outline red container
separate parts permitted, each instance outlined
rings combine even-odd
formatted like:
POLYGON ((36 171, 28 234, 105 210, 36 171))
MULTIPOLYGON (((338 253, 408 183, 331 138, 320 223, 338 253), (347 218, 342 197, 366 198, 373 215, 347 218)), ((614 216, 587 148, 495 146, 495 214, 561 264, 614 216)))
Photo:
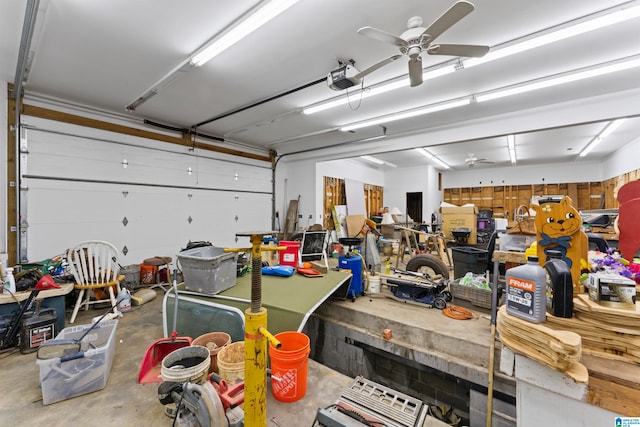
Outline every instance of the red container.
POLYGON ((153 266, 142 264, 140 264, 140 280, 141 284, 146 285, 155 284, 156 280, 157 266, 153 266))
POLYGON ((278 245, 283 246, 287 248, 279 252, 279 265, 285 265, 292 266, 297 268, 299 261, 299 256, 300 242, 296 241, 280 241, 278 245))

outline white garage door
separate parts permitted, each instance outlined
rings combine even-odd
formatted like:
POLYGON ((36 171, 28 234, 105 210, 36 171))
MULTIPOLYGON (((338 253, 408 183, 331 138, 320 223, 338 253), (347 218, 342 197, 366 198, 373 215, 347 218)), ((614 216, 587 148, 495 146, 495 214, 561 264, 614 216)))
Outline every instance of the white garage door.
POLYGON ((221 247, 251 246, 245 236, 236 242, 236 232, 271 230, 272 189, 270 164, 252 160, 104 131, 31 117, 23 117, 24 131, 28 152, 26 166, 22 171, 28 190, 21 207, 28 225, 24 253, 30 262, 46 259, 62 253, 76 242, 93 239, 111 241, 119 250, 123 265, 141 262, 145 258, 158 255, 174 256, 190 241, 206 240, 221 247))

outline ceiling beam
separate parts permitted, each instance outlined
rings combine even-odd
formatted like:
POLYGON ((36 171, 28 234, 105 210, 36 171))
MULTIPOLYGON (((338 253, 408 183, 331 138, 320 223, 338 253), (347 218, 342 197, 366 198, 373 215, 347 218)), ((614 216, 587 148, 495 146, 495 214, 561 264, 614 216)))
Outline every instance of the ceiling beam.
POLYGON ((186 134, 179 138, 163 134, 108 122, 76 115, 26 104, 23 107, 22 114, 86 127, 108 131, 148 139, 199 149, 267 162, 272 162, 272 157, 263 155, 256 154, 210 144, 206 144, 191 140, 190 135, 186 134))

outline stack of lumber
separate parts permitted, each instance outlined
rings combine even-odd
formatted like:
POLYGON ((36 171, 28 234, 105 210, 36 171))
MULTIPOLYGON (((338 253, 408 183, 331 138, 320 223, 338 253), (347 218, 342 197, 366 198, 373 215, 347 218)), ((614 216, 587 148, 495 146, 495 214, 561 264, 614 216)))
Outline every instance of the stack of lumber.
POLYGON ((585 366, 580 363, 582 348, 581 335, 568 331, 551 329, 543 324, 532 323, 509 314, 506 310, 506 306, 502 306, 498 311, 497 322, 497 330, 500 335, 500 341, 507 347, 514 351, 562 372, 579 383, 588 383, 588 372, 585 366))
POLYGON ((548 314, 546 325, 555 330, 574 331, 582 337, 583 353, 610 359, 640 364, 640 311, 635 311, 601 306, 595 302, 590 300, 586 294, 581 294, 574 298, 574 318, 568 319, 555 317, 548 314))

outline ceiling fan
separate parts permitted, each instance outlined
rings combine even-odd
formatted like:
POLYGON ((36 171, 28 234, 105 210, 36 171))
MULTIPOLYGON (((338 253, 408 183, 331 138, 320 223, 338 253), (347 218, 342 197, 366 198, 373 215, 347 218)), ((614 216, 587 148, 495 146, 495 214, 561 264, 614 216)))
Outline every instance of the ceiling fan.
MULTIPOLYGON (((462 0, 457 2, 426 28, 422 26, 422 19, 418 16, 410 17, 407 23, 407 29, 399 36, 371 27, 363 27, 358 30, 359 34, 393 45, 399 48, 401 54, 409 57, 408 67, 411 87, 419 86, 423 82, 422 73, 422 63, 421 54, 425 52, 431 55, 442 55, 472 57, 483 57, 489 50, 489 46, 458 44, 439 44, 433 43, 436 38, 474 10, 474 4, 462 0)), ((398 59, 402 55, 395 55, 372 66, 360 74, 364 75, 398 59)))
POLYGON ((466 157, 465 162, 469 168, 473 168, 475 164, 492 164, 495 162, 489 160, 485 158, 480 158, 476 157, 473 153, 469 153, 467 159, 466 157))

